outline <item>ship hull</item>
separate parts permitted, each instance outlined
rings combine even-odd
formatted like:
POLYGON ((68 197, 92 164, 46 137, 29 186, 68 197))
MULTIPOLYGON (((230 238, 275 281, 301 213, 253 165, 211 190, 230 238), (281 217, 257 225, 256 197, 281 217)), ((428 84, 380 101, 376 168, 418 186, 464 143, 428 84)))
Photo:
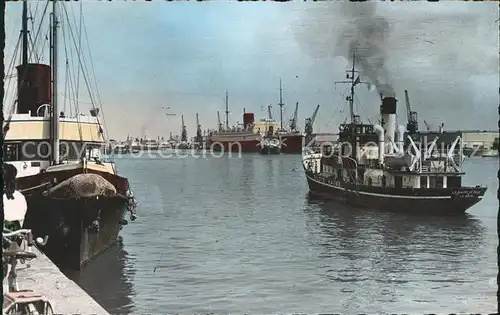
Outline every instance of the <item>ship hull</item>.
POLYGON ((242 140, 240 141, 213 141, 209 142, 208 148, 215 152, 232 152, 253 153, 258 153, 261 149, 260 144, 260 140, 242 140))
POLYGON ((325 199, 329 199, 356 208, 363 208, 374 209, 398 212, 410 212, 436 214, 463 214, 471 207, 479 202, 484 195, 486 188, 444 188, 437 190, 405 189, 359 186, 353 184, 329 182, 321 177, 310 172, 306 172, 306 176, 309 188, 311 194, 325 199))
POLYGON ((119 176, 104 172, 76 167, 72 169, 41 173, 33 176, 21 177, 17 179, 18 188, 24 192, 28 205, 28 209, 23 227, 32 229, 34 236, 39 237, 50 236, 47 244, 41 248, 48 257, 61 268, 78 270, 89 261, 102 252, 116 243, 121 226, 123 216, 126 208, 127 200, 125 196, 128 189, 128 180, 119 176), (116 188, 118 195, 112 198, 90 199, 83 198, 77 199, 56 199, 44 196, 43 192, 48 186, 60 183, 74 176, 85 172, 99 174, 116 188), (97 219, 98 228, 92 223, 97 219))
POLYGON ((27 198, 28 210, 24 224, 25 228, 31 228, 35 236, 48 236, 48 242, 41 249, 59 268, 73 270, 80 270, 84 265, 109 248, 117 242, 122 220, 125 210, 125 203, 120 199, 100 201, 92 200, 55 200, 44 197, 31 196, 27 198), (92 224, 99 216, 98 224, 92 224))
POLYGON ((282 145, 281 149, 281 153, 288 154, 298 154, 302 153, 303 144, 303 140, 304 138, 302 134, 289 134, 291 135, 286 135, 280 136, 281 141, 282 145))

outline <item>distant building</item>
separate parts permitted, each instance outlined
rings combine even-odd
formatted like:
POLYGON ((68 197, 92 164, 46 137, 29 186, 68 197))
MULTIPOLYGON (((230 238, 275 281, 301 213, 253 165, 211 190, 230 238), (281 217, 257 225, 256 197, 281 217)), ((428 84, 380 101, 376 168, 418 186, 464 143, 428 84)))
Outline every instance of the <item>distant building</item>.
POLYGON ((463 130, 462 133, 463 134, 464 146, 470 148, 482 147, 486 149, 492 148, 494 143, 495 139, 499 137, 498 131, 474 130, 463 130))
POLYGON ((315 132, 314 137, 315 142, 322 143, 328 142, 329 143, 336 143, 338 139, 338 134, 326 133, 316 133, 315 132))

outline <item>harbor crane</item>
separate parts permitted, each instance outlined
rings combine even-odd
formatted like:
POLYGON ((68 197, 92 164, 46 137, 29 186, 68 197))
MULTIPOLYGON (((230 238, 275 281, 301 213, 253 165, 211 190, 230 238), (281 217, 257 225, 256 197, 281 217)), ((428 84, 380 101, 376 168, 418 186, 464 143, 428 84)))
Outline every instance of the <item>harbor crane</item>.
POLYGON ((315 110, 310 118, 306 118, 305 123, 305 127, 304 129, 305 133, 305 137, 306 143, 309 143, 313 138, 313 125, 319 109, 320 105, 317 105, 316 109, 315 110))
POLYGON ((184 119, 182 114, 181 116, 182 129, 181 134, 181 141, 183 142, 187 142, 187 129, 184 123, 184 119))
POLYGON ((290 131, 296 131, 297 129, 298 111, 299 102, 296 102, 296 105, 293 117, 290 120, 290 125, 289 123, 290 131))
POLYGON ((430 131, 432 128, 431 124, 430 126, 424 119, 424 123, 426 127, 427 131, 430 131))
MULTIPOLYGON (((411 110, 411 107, 408 92, 409 91, 405 90, 405 97, 407 113, 407 130, 410 135, 417 133, 418 129, 418 116, 417 112, 411 110)), ((423 122, 427 125, 425 121, 423 122)))
POLYGON ((196 139, 195 143, 196 141, 200 147, 203 141, 203 138, 201 126, 199 122, 199 117, 197 112, 196 114, 196 118, 197 130, 196 135, 196 139))
POLYGON ((223 129, 220 117, 220 113, 218 110, 217 112, 218 127, 218 131, 221 132, 223 129))

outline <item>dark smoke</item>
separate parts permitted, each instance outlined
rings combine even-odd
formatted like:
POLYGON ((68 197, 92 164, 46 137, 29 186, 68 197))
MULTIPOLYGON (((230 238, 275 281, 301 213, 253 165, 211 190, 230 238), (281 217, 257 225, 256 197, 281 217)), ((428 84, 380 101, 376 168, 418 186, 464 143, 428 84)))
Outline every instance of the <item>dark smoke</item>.
POLYGON ((350 60, 354 59, 355 65, 364 77, 368 78, 372 84, 374 84, 378 92, 384 96, 396 96, 388 77, 388 72, 385 65, 386 57, 387 53, 386 48, 390 29, 388 21, 383 17, 375 15, 376 2, 366 2, 364 3, 344 3, 342 9, 345 14, 350 20, 342 32, 336 44, 336 54, 344 57, 350 60))

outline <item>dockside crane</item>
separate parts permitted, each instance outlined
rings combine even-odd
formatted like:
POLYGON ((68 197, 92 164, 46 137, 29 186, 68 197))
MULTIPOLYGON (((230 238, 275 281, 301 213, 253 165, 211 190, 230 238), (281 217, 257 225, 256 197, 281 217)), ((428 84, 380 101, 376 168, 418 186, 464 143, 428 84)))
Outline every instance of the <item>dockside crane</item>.
MULTIPOLYGON (((408 92, 409 91, 405 90, 405 97, 407 113, 407 132, 411 135, 417 133, 418 129, 418 116, 417 112, 411 110, 411 107, 408 92)), ((425 121, 423 122, 427 125, 425 121)))
POLYGON ((196 141, 199 146, 201 146, 203 142, 203 139, 202 130, 201 126, 199 122, 199 117, 197 112, 196 115, 196 122, 197 126, 196 141))
POLYGON ((290 120, 290 125, 289 123, 290 131, 296 131, 297 129, 298 111, 299 102, 296 102, 296 105, 293 117, 290 120))
POLYGON ((181 141, 183 142, 187 142, 187 129, 184 123, 184 119, 182 114, 181 116, 182 129, 181 136, 181 141))
POLYGON ((319 109, 320 105, 317 105, 316 109, 315 110, 310 118, 306 118, 305 123, 305 127, 304 129, 305 133, 305 137, 306 143, 310 143, 310 142, 313 138, 313 125, 319 109))
POLYGON ((431 124, 430 126, 424 119, 424 123, 426 127, 427 131, 430 131, 432 128, 431 124))
POLYGON ((221 132, 222 130, 222 125, 220 117, 220 115, 219 111, 217 111, 218 127, 218 131, 221 132))

